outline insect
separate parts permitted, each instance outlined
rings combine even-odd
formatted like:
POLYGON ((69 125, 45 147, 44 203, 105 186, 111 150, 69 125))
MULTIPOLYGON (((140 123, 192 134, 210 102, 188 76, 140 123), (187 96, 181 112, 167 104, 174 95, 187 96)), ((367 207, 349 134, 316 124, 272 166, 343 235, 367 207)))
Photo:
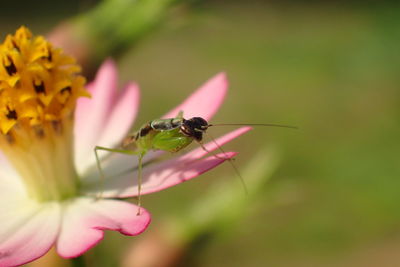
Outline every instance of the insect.
MULTIPOLYGON (((149 150, 157 150, 175 153, 185 148, 194 141, 198 143, 207 153, 210 153, 202 143, 203 137, 209 127, 214 126, 270 126, 290 128, 297 128, 292 126, 273 124, 210 124, 204 119, 200 117, 194 117, 187 119, 183 118, 183 112, 180 112, 177 117, 173 118, 152 120, 144 125, 137 131, 125 138, 122 143, 121 148, 117 149, 96 146, 94 150, 98 169, 103 181, 105 176, 100 165, 100 160, 97 151, 102 150, 138 156, 138 215, 140 214, 141 200, 142 170, 143 158, 149 150)), ((232 159, 228 158, 223 158, 231 163, 239 177, 242 178, 236 168, 231 161, 232 159)), ((221 151, 225 153, 221 147, 216 144, 221 151)), ((213 156, 220 158, 218 155, 213 156)))

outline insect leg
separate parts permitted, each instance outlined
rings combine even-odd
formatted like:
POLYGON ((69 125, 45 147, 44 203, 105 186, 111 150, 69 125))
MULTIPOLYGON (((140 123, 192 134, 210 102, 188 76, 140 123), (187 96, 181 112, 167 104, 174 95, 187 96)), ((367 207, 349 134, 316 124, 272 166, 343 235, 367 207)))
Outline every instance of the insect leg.
POLYGON ((129 155, 133 155, 138 154, 134 151, 130 150, 118 149, 114 149, 98 146, 97 145, 94 149, 95 156, 96 158, 96 162, 97 168, 100 174, 100 178, 101 190, 100 194, 95 198, 100 199, 102 199, 102 195, 104 187, 105 174, 104 173, 101 167, 100 159, 99 158, 98 154, 98 150, 108 151, 111 152, 124 154, 129 155))
POLYGON ((142 161, 145 154, 146 153, 142 153, 144 152, 138 154, 138 210, 137 215, 140 215, 141 207, 141 195, 142 177, 142 161))
MULTIPOLYGON (((196 139, 197 142, 204 151, 218 159, 228 160, 232 160, 230 158, 226 157, 221 157, 212 152, 207 149, 201 141, 197 141, 196 139)), ((214 140, 214 139, 212 140, 223 153, 225 156, 225 151, 223 150, 222 149, 214 140)))
MULTIPOLYGON (((248 194, 248 190, 243 178, 235 164, 232 162, 234 161, 233 159, 228 157, 224 157, 224 158, 217 155, 208 150, 201 141, 197 141, 197 142, 201 147, 203 150, 210 154, 219 159, 227 160, 231 165, 243 186, 245 193, 248 194)), ((208 134, 210 138, 212 141, 223 154, 226 155, 226 153, 224 149, 220 146, 210 134, 208 134)))

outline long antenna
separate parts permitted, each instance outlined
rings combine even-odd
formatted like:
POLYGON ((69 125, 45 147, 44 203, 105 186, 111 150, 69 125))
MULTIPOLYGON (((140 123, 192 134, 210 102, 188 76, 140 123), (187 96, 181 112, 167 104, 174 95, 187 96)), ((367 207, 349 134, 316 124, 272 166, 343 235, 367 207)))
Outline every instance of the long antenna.
POLYGON ((266 123, 268 124, 258 123, 224 123, 220 124, 208 124, 208 126, 263 126, 274 127, 289 128, 294 129, 298 129, 298 127, 294 126, 286 125, 276 124, 272 124, 266 123))

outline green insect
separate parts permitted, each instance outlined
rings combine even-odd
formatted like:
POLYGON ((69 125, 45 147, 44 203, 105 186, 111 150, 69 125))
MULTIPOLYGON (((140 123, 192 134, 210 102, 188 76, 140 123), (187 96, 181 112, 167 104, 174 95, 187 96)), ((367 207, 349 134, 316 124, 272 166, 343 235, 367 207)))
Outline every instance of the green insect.
MULTIPOLYGON (((272 124, 210 124, 204 119, 200 117, 193 117, 189 119, 184 119, 181 111, 176 118, 162 119, 153 120, 147 123, 137 131, 127 137, 123 140, 121 148, 118 149, 96 146, 94 150, 96 159, 97 167, 100 173, 102 181, 106 178, 102 170, 98 154, 98 150, 102 150, 130 155, 136 155, 138 159, 138 214, 140 214, 141 200, 141 193, 143 157, 151 150, 156 150, 165 151, 173 153, 180 151, 186 147, 194 141, 198 143, 207 153, 211 153, 205 147, 202 142, 203 136, 208 128, 212 126, 226 126, 230 125, 241 126, 271 126, 291 128, 297 128, 291 126, 272 124)), ((233 163, 232 165, 241 179, 241 177, 233 163)), ((220 146, 216 144, 221 151, 225 153, 220 146)), ((231 162, 231 158, 222 158, 231 162)), ((215 157, 220 158, 216 154, 215 157)))

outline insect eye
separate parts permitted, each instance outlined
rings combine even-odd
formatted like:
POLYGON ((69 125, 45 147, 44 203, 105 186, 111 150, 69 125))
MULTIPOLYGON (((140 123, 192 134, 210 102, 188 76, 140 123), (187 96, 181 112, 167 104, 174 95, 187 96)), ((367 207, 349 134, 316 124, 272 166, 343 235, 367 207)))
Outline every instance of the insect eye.
POLYGON ((200 117, 193 117, 191 120, 195 123, 201 127, 207 127, 208 125, 207 121, 204 119, 200 117))

